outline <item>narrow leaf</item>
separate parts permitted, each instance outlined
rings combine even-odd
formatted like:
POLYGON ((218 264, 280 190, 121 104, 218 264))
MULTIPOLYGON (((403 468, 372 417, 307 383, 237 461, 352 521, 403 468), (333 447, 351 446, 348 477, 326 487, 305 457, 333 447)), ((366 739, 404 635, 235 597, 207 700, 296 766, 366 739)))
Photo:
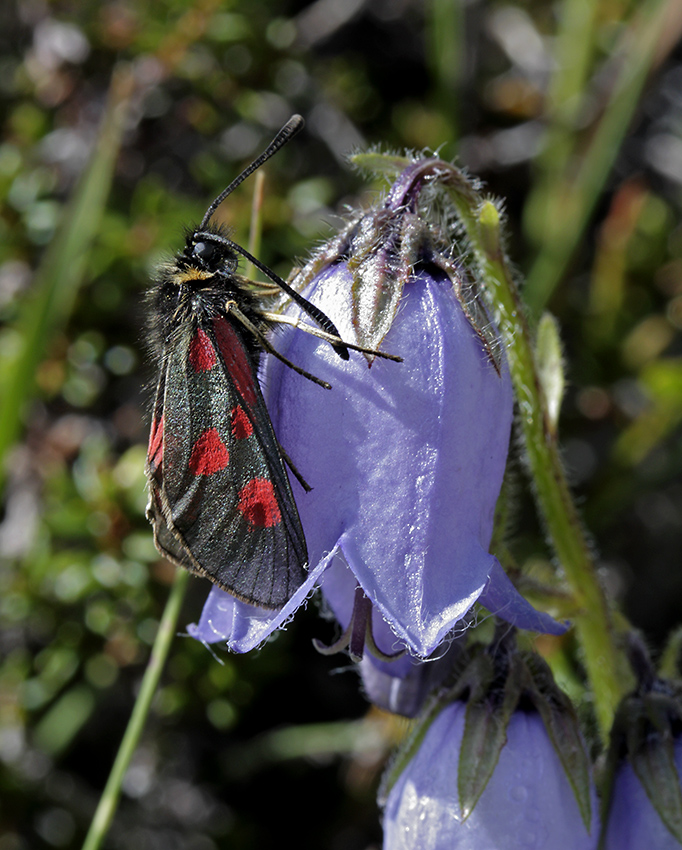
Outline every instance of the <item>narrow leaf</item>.
POLYGON ((395 756, 385 772, 378 793, 378 801, 380 806, 384 805, 391 790, 398 780, 403 771, 417 752, 429 728, 442 710, 451 703, 463 698, 464 694, 479 686, 481 682, 488 683, 492 672, 492 664, 489 658, 479 655, 464 669, 454 685, 446 690, 434 693, 412 725, 409 735, 402 742, 395 756))
POLYGON ((529 693, 544 724, 548 735, 573 791, 586 829, 590 832, 592 819, 591 786, 591 765, 580 730, 579 722, 574 708, 569 698, 554 682, 550 669, 539 656, 529 655, 527 659, 528 668, 535 686, 529 693))
POLYGON ((520 696, 522 675, 518 664, 512 662, 507 680, 501 689, 487 687, 472 694, 467 704, 464 730, 460 752, 458 775, 458 791, 461 811, 464 820, 470 815, 484 790, 496 767, 502 750, 507 740, 507 730, 520 696))

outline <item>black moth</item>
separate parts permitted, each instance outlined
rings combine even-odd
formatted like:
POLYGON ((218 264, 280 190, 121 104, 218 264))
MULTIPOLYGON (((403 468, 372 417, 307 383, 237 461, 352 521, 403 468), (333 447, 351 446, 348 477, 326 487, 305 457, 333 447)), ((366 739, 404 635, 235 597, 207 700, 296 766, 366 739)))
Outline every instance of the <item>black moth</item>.
POLYGON ((172 562, 206 578, 244 602, 275 610, 285 604, 304 581, 308 559, 305 539, 285 467, 285 456, 276 439, 257 377, 260 354, 266 350, 309 379, 329 386, 279 355, 265 336, 272 323, 288 320, 264 309, 266 297, 284 290, 322 330, 308 326, 304 329, 329 340, 343 360, 355 346, 342 342, 332 321, 209 221, 220 204, 245 179, 303 127, 303 118, 293 115, 264 153, 232 182, 209 207, 199 227, 188 234, 185 247, 172 262, 162 267, 151 295, 151 337, 160 362, 146 468, 150 493, 147 515, 153 527, 156 548, 172 562), (255 284, 236 272, 239 254, 246 257, 275 283, 255 284))

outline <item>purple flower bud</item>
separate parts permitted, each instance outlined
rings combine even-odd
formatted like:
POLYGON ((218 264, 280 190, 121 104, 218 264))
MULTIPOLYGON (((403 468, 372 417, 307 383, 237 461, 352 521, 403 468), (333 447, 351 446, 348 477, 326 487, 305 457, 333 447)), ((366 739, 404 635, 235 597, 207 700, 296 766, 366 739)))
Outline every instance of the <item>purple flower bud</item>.
POLYGON ((270 356, 263 371, 264 388, 276 435, 312 491, 293 485, 310 555, 310 576, 292 600, 279 612, 260 611, 212 590, 199 625, 189 631, 203 641, 227 640, 230 649, 246 652, 286 622, 319 581, 335 615, 359 646, 354 657, 361 657, 364 634, 358 635, 359 622, 387 622, 391 629, 390 643, 423 658, 430 656, 477 600, 519 627, 558 633, 565 628, 532 608, 516 591, 489 550, 495 507, 504 474, 512 416, 512 389, 507 363, 496 347, 494 332, 476 296, 463 297, 470 284, 437 240, 442 239, 420 215, 417 203, 424 181, 438 175, 438 160, 420 160, 405 170, 391 189, 384 205, 357 219, 303 270, 304 296, 333 319, 345 341, 381 347, 404 358, 401 364, 354 353, 344 362, 329 344, 290 326, 276 334, 275 346, 287 359, 333 385, 329 393, 270 356), (375 612, 363 613, 367 599, 375 612))
MULTIPOLYGON (((647 795, 629 762, 625 761, 621 766, 616 776, 614 789, 609 812, 605 846, 605 850, 640 850, 640 848, 652 848, 652 850, 679 850, 680 844, 666 826, 647 795)), ((674 758, 678 776, 682 776, 682 741, 678 740, 674 747, 674 758)))
MULTIPOLYGON (((460 747, 464 730, 466 705, 461 702, 453 702, 441 711, 426 732, 419 748, 388 793, 384 814, 384 850, 545 850, 556 847, 562 850, 592 850, 597 847, 596 796, 592 787, 592 824, 589 834, 584 825, 575 796, 539 715, 518 711, 511 717, 507 731, 507 740, 491 778, 469 816, 463 819, 458 799, 458 772, 460 747)), ((647 843, 638 846, 656 846, 647 843)))

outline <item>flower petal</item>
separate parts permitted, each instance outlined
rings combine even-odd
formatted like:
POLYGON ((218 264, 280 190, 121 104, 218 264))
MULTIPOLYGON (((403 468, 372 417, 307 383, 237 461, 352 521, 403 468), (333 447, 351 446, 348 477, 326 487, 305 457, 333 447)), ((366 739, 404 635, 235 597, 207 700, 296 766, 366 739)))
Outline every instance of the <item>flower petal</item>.
POLYGON ((276 630, 284 626, 313 591, 321 576, 335 554, 331 552, 326 558, 322 558, 303 584, 285 606, 279 610, 268 610, 239 601, 233 596, 215 586, 212 587, 205 604, 198 624, 190 624, 187 629, 189 635, 206 644, 225 641, 232 652, 245 653, 259 646, 276 630))
POLYGON ((537 611, 516 589, 497 560, 493 558, 494 562, 491 569, 488 581, 478 600, 480 604, 492 613, 519 628, 537 632, 558 635, 564 634, 571 624, 558 622, 548 614, 537 611))
POLYGON ((365 694, 368 700, 384 710, 410 718, 416 717, 431 692, 442 684, 460 658, 462 652, 459 642, 455 640, 451 643, 442 656, 424 661, 406 654, 390 661, 382 661, 367 651, 359 663, 359 669, 365 694))

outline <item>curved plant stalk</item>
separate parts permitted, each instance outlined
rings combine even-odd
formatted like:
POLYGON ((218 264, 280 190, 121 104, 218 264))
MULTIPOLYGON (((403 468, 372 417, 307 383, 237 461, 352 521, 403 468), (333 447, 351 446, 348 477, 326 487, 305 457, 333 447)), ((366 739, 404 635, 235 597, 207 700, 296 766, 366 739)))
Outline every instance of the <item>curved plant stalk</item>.
POLYGON ((177 572, 161 619, 150 657, 128 725, 84 843, 83 850, 96 850, 101 846, 109 828, 118 805, 123 780, 139 741, 163 670, 176 629, 177 621, 190 574, 187 570, 181 569, 177 572))
MULTIPOLYGON (((107 833, 117 808, 124 778, 140 739, 172 642, 190 574, 186 569, 176 570, 174 582, 165 607, 147 667, 129 722, 82 850, 99 850, 107 833)), ((263 180, 260 174, 257 179, 250 228, 250 245, 259 245, 262 222, 260 214, 262 204, 263 180)))

